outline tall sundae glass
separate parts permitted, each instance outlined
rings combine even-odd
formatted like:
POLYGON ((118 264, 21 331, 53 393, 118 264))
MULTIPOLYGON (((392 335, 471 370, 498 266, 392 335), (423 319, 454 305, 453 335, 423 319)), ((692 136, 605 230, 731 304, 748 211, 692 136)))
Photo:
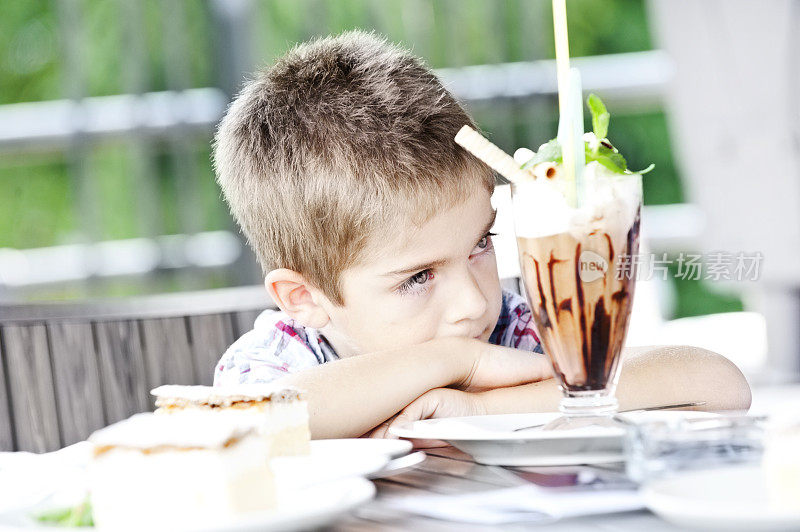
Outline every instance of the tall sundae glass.
POLYGON ((637 172, 630 171, 624 158, 606 137, 610 115, 598 97, 590 94, 588 101, 595 132, 577 136, 579 156, 574 167, 579 168, 579 180, 564 169, 564 161, 570 161, 557 138, 543 145, 535 152, 522 148, 511 157, 466 125, 454 140, 510 180, 514 221, 524 293, 530 306, 533 322, 563 394, 560 406, 563 416, 547 425, 545 429, 582 427, 588 425, 614 425, 625 422, 615 417, 618 407, 615 392, 620 370, 620 359, 630 319, 637 273, 643 174, 653 167, 637 172))
POLYGON ((565 415, 547 428, 604 424, 617 412, 618 404, 614 394, 619 375, 621 354, 631 313, 635 285, 642 196, 641 174, 615 174, 596 162, 590 162, 584 172, 585 202, 579 206, 569 205, 557 182, 559 166, 552 166, 550 172, 555 178, 514 183, 511 188, 522 281, 535 326, 563 394, 559 409, 565 415))
POLYGON ((514 179, 511 186, 515 228, 523 286, 535 326, 563 394, 559 409, 565 415, 545 428, 565 428, 589 425, 613 425, 618 408, 615 391, 620 371, 620 360, 631 313, 637 272, 642 194, 642 172, 629 171, 625 159, 606 137, 610 116, 601 99, 591 94, 588 100, 594 131, 578 137, 576 173, 565 172, 563 162, 568 160, 557 138, 542 146, 537 153, 519 149, 514 157, 527 160, 520 168, 529 170, 534 179, 514 179))
POLYGON ((553 0, 553 11, 559 110, 558 137, 541 146, 537 153, 522 147, 512 158, 477 133, 465 126, 455 138, 456 142, 510 181, 522 281, 534 324, 563 394, 560 405, 563 416, 545 426, 545 430, 577 428, 589 425, 613 425, 626 423, 615 416, 618 410, 615 391, 620 371, 620 359, 632 308, 637 265, 642 197, 642 174, 651 169, 631 173, 625 159, 607 138, 610 115, 600 98, 590 94, 587 101, 592 117, 593 132, 583 134, 582 88, 579 69, 569 67, 566 4, 565 0, 553 0))

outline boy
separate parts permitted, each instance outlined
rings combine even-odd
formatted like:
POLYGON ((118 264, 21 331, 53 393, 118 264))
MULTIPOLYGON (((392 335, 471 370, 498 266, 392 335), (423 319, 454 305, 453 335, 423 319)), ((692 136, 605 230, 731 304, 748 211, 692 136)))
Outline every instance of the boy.
MULTIPOLYGON (((214 154, 217 177, 232 212, 266 272, 265 286, 281 311, 261 314, 252 330, 230 347, 216 368, 215 384, 277 380, 307 390, 312 437, 385 436, 391 423, 428 417, 555 410, 560 394, 531 322, 530 310, 520 296, 500 289, 490 230, 496 216, 489 200, 495 184, 491 171, 452 140, 460 128, 473 121, 420 60, 370 34, 351 32, 298 46, 247 85, 232 104, 217 133, 214 154)), ((617 395, 622 409, 705 400, 707 409, 743 409, 749 407, 750 391, 740 371, 720 355, 692 348, 657 348, 626 352, 617 395)))

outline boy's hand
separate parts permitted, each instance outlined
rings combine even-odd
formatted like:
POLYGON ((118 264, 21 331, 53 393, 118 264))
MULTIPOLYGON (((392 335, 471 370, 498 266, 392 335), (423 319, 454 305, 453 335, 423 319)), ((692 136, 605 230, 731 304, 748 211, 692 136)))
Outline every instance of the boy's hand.
MULTIPOLYGON (((482 415, 486 413, 481 398, 481 394, 467 392, 445 388, 437 388, 427 392, 408 405, 398 414, 372 430, 368 437, 377 438, 397 438, 388 431, 392 427, 419 420, 433 418, 470 416, 475 415, 482 415)), ((415 447, 433 447, 447 444, 435 440, 414 440, 415 447)))
MULTIPOLYGON (((538 382, 551 376, 552 370, 545 356, 526 351, 492 345, 471 338, 448 337, 434 339, 420 344, 348 357, 293 373, 281 379, 281 384, 294 386, 307 392, 310 430, 314 439, 353 437, 374 429, 377 424, 423 397, 428 392, 442 388, 448 388, 474 392, 538 382)), ((438 391, 434 397, 439 398, 448 392, 438 391)))
POLYGON ((545 355, 522 350, 485 343, 470 339, 465 341, 469 343, 472 355, 469 365, 459 380, 452 385, 457 389, 473 392, 520 385, 547 379, 553 377, 551 364, 545 355))

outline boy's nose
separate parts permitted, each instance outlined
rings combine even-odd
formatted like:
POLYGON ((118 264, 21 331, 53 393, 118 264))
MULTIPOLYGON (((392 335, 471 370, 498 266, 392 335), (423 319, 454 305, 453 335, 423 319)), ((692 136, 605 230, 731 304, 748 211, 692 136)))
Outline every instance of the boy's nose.
POLYGON ((448 314, 449 322, 455 324, 463 321, 476 320, 480 319, 486 311, 488 302, 474 276, 470 271, 465 271, 458 282, 453 284, 449 297, 448 314))

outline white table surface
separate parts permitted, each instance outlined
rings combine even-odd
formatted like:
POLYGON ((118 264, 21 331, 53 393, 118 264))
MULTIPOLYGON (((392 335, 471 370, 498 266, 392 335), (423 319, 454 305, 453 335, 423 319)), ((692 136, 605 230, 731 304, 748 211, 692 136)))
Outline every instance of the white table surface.
MULTIPOLYGON (((430 531, 447 530, 470 531, 494 530, 500 528, 504 530, 528 530, 534 528, 538 530, 579 532, 584 531, 674 531, 683 529, 665 521, 648 511, 641 511, 607 515, 567 519, 548 525, 524 524, 496 527, 439 521, 385 510, 380 505, 382 498, 430 493, 455 493, 485 489, 486 490, 515 485, 515 480, 502 468, 477 464, 471 461, 470 457, 452 447, 429 451, 429 458, 419 469, 391 478, 377 481, 378 498, 335 526, 334 530, 409 530, 430 531)), ((800 384, 753 388, 753 400, 750 412, 755 415, 778 414, 789 412, 800 412, 800 384)))

